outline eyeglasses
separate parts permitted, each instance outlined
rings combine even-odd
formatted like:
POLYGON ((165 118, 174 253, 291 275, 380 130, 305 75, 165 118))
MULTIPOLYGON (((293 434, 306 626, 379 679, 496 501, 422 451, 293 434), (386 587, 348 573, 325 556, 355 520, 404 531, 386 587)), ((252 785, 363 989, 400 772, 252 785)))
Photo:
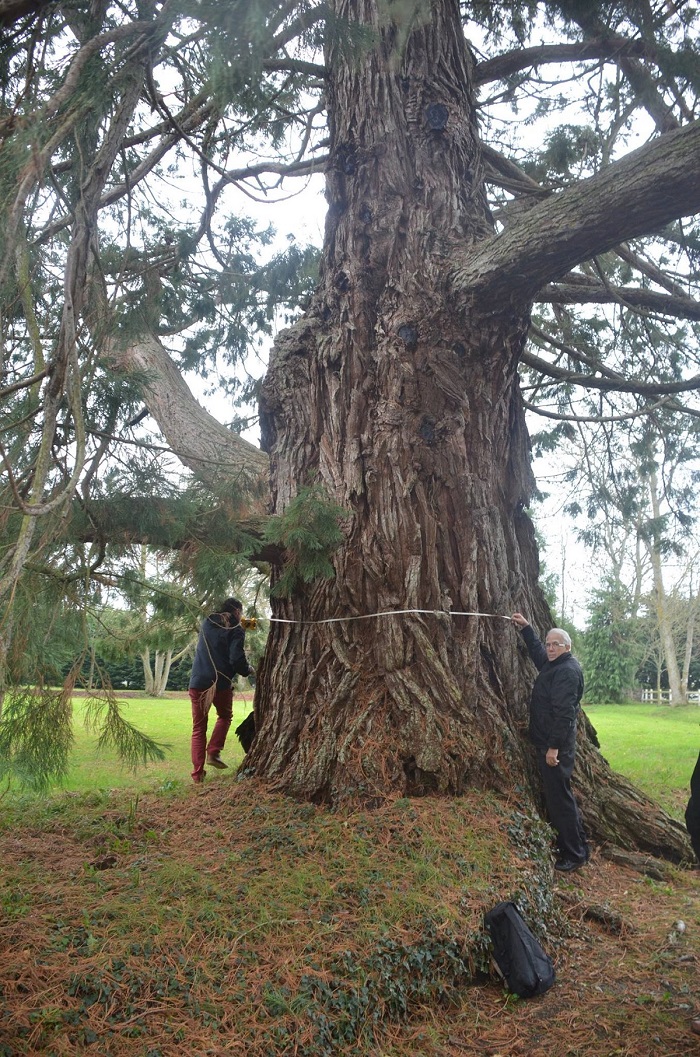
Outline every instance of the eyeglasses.
POLYGON ((567 644, 563 642, 553 641, 545 643, 545 648, 565 647, 567 644))

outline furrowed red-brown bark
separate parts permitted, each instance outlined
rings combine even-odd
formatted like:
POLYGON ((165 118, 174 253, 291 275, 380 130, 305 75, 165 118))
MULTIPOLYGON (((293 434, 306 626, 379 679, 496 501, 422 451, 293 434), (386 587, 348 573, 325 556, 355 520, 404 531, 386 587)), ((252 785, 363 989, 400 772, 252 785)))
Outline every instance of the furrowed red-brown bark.
MULTIPOLYGON (((508 614, 522 609, 544 630, 550 616, 537 584, 538 560, 532 527, 524 510, 532 488, 528 443, 516 369, 529 322, 527 297, 503 297, 497 283, 468 287, 469 263, 495 235, 483 191, 483 169, 470 86, 473 73, 456 2, 436 0, 407 26, 383 21, 373 0, 337 0, 337 14, 374 30, 376 44, 353 56, 333 45, 328 55, 331 158, 327 193, 329 208, 320 287, 306 316, 277 340, 265 385, 262 410, 265 445, 270 454, 273 510, 281 513, 303 484, 319 479, 348 513, 344 543, 334 555, 336 579, 301 587, 287 600, 274 602, 273 615, 291 623, 273 623, 256 693, 256 738, 245 764, 291 794, 322 801, 432 792, 459 793, 471 785, 493 789, 536 804, 538 795, 523 729, 533 672, 508 614), (385 610, 414 609, 488 613, 490 617, 411 615, 351 619, 385 610), (341 616, 339 623, 313 623, 341 616)), ((679 859, 687 852, 681 829, 626 793, 582 729, 580 791, 594 836, 610 841, 637 828, 636 845, 679 859), (600 811, 599 781, 615 811, 600 811)))

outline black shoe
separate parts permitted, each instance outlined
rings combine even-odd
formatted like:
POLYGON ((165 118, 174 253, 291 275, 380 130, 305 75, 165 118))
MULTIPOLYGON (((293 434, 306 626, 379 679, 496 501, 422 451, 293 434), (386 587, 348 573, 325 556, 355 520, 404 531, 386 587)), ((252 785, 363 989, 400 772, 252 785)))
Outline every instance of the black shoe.
POLYGON ((577 870, 586 865, 586 859, 582 860, 558 859, 554 864, 554 869, 561 872, 572 872, 577 870))
POLYGON ((220 759, 220 755, 218 753, 214 754, 207 754, 207 764, 217 769, 227 769, 229 766, 220 759))

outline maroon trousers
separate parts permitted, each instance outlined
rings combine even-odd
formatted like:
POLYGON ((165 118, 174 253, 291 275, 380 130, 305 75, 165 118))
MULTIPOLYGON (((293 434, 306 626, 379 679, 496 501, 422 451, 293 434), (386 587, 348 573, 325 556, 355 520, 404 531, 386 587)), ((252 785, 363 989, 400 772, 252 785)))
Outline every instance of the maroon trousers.
POLYGON ((192 777, 195 782, 201 782, 206 774, 205 767, 206 755, 218 753, 223 750, 232 719, 232 707, 233 695, 232 689, 217 689, 212 702, 217 714, 217 720, 207 745, 208 709, 203 709, 201 700, 207 690, 189 689, 189 695, 191 700, 193 728, 191 743, 191 753, 193 768, 192 777))

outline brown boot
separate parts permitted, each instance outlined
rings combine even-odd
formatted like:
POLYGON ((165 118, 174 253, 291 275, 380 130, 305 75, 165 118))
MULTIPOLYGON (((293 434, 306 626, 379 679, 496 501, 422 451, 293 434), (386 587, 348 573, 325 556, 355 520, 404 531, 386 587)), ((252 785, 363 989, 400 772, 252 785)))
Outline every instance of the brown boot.
POLYGON ((227 769, 228 765, 223 762, 220 758, 220 753, 207 754, 207 764, 217 769, 227 769))

